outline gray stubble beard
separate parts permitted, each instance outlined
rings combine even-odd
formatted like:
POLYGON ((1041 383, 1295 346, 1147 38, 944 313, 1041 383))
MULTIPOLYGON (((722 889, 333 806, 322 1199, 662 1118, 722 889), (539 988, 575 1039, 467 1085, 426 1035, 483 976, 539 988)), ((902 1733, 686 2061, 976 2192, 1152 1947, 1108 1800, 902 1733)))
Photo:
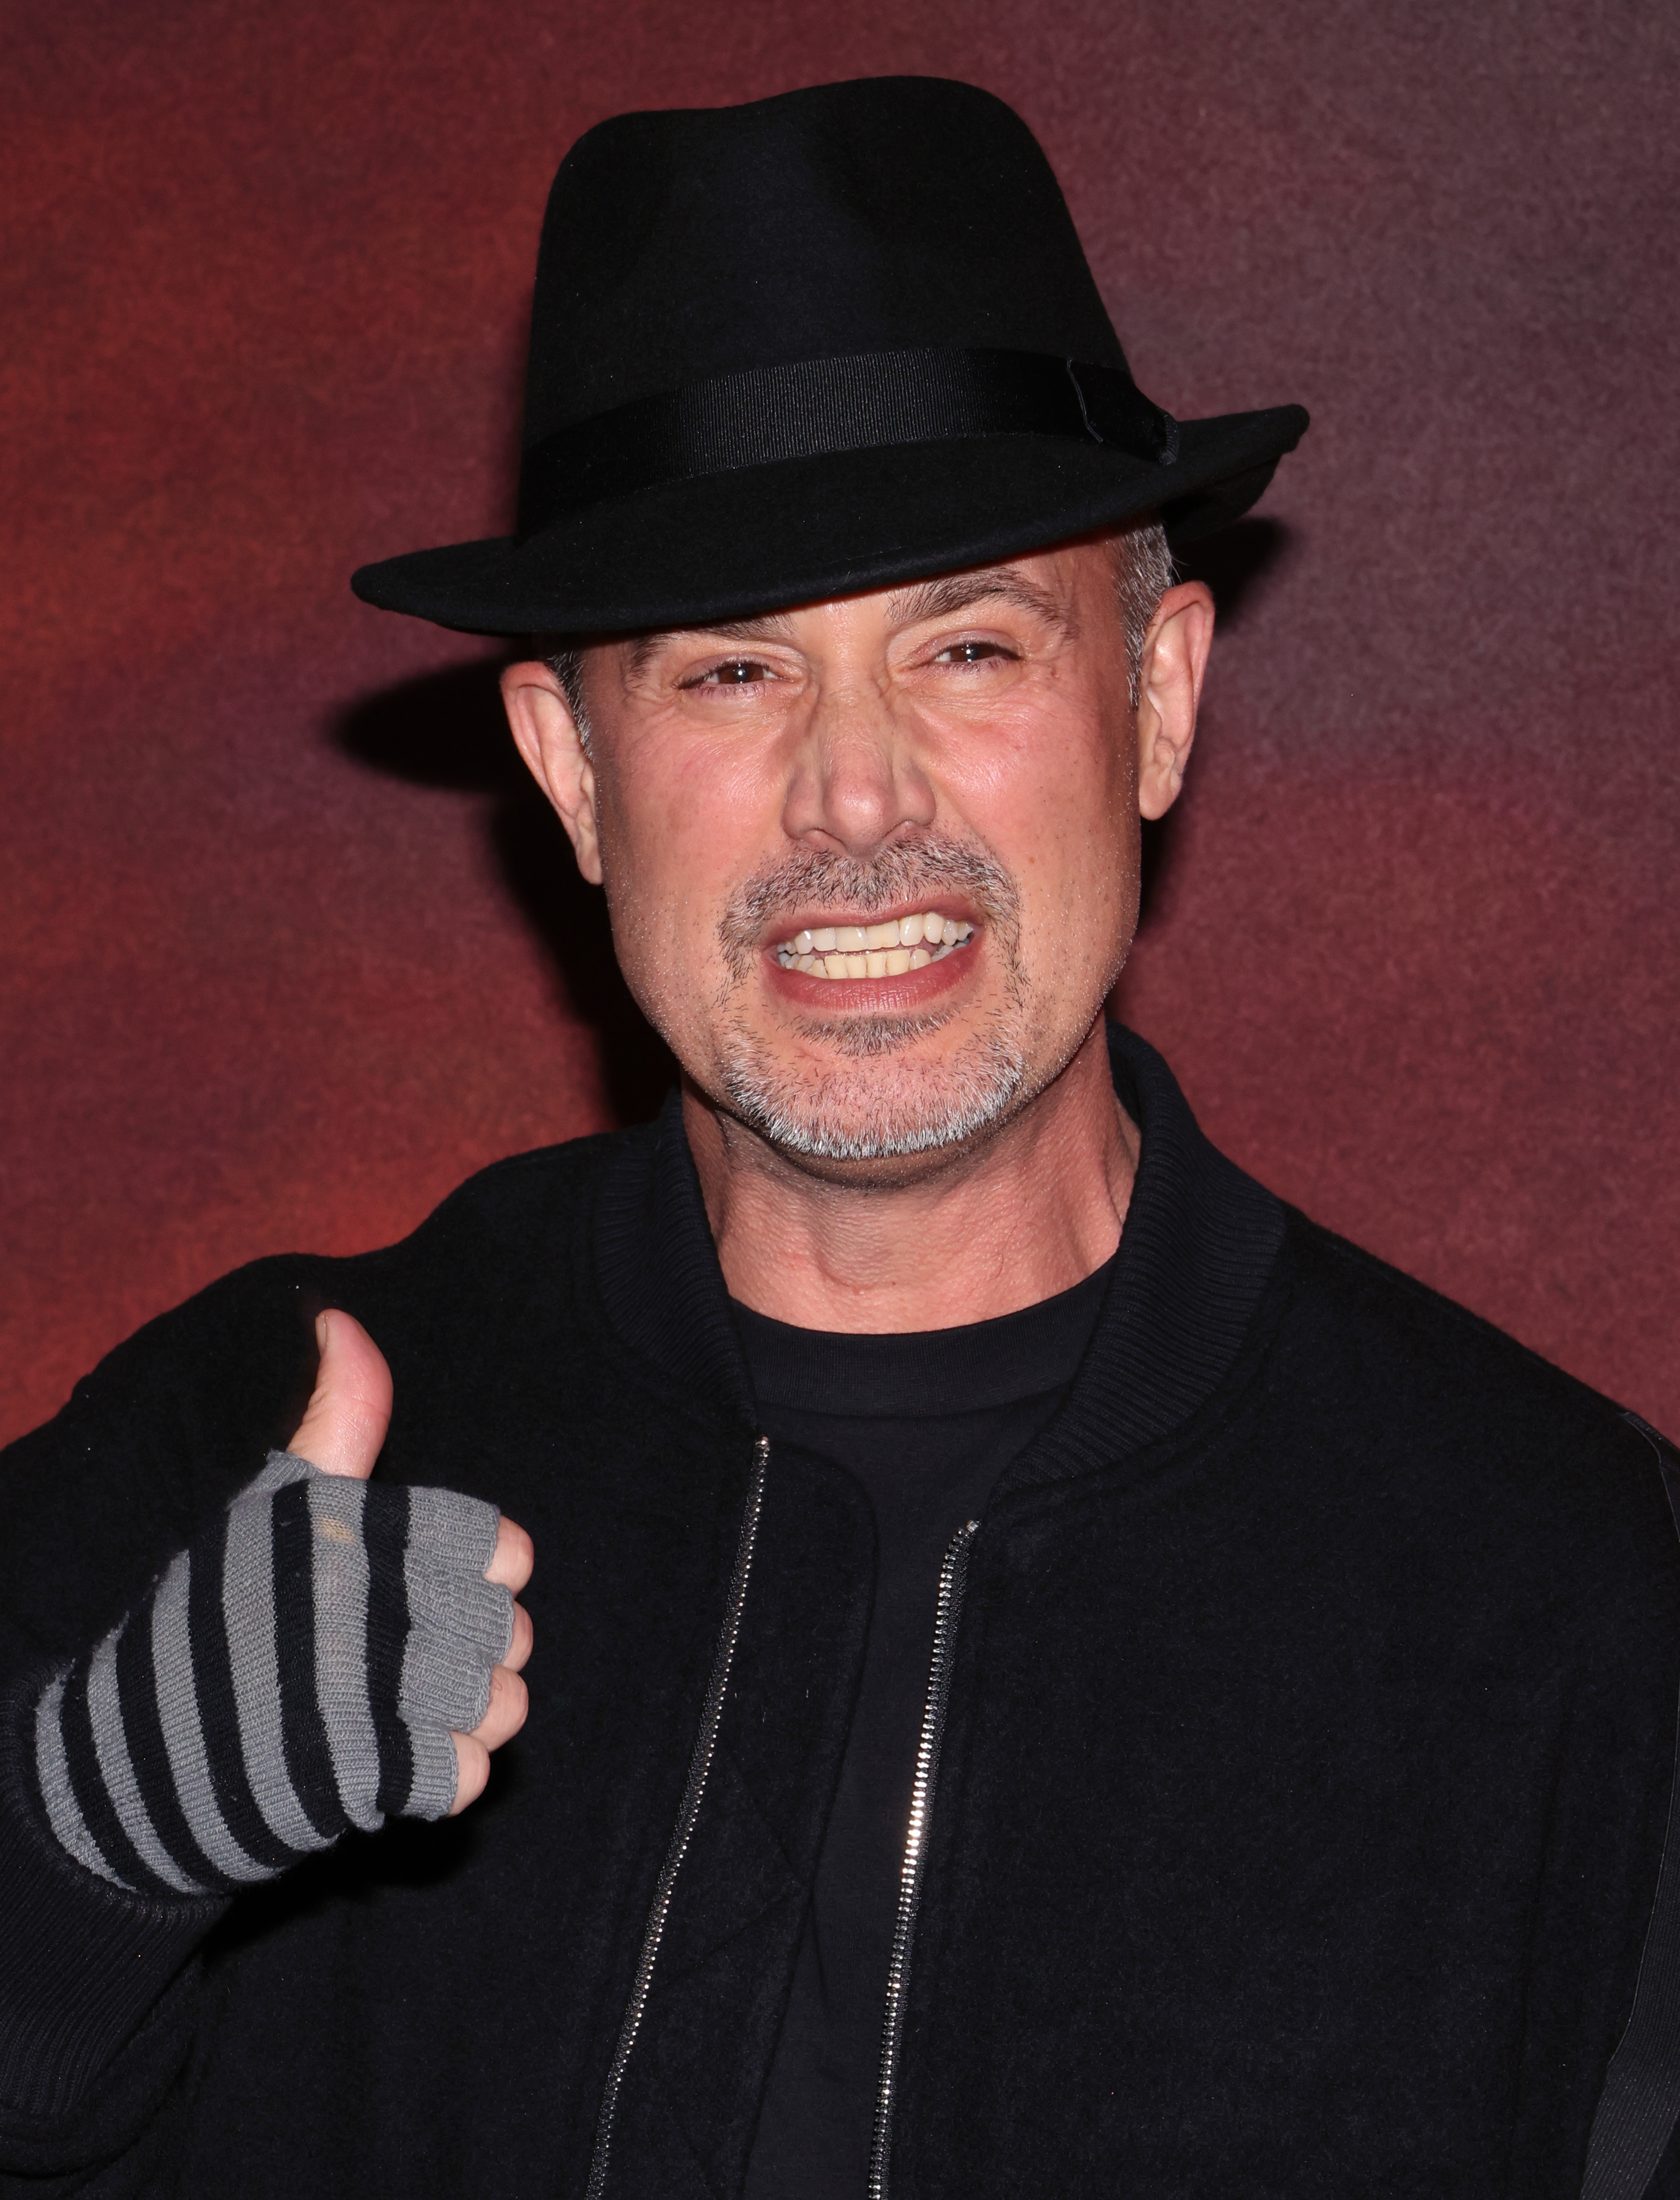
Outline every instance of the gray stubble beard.
POLYGON ((741 889, 719 926, 729 980, 717 1005, 724 1011, 718 1070, 731 1113, 775 1149, 792 1157, 846 1163, 896 1160, 965 1146, 998 1129, 1030 1100, 1049 1077, 1031 1083, 1030 1003, 1020 954, 1019 896, 1012 880, 989 853, 961 842, 929 836, 888 849, 870 863, 821 851, 796 851, 741 889), (989 1023, 949 1062, 934 1066, 900 1062, 894 1074, 869 1074, 945 1027, 950 1014, 811 1021, 809 1037, 832 1048, 855 1068, 811 1080, 783 1069, 729 1006, 731 994, 751 981, 763 941, 774 917, 804 903, 823 900, 867 918, 875 911, 958 888, 981 912, 987 950, 998 957, 1004 993, 989 1023))

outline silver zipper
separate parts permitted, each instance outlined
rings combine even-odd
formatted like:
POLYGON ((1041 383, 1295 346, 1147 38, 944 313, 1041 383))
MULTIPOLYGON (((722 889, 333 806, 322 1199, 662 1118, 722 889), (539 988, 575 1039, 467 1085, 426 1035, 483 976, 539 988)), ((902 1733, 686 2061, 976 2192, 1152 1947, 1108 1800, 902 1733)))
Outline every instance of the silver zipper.
POLYGON ((746 1504, 726 1608, 680 1808, 646 1928, 634 1983, 603 2095, 585 2200, 599 2200, 606 2180, 614 2116, 621 2086, 647 2005, 654 1968, 676 1880, 688 1846, 713 1758, 752 1564, 769 1459, 769 1439, 760 1436, 756 1443, 756 1467, 746 1504))
POLYGON ((941 1566, 929 1680, 919 1742, 889 1969, 877 2099, 868 2182, 869 2200, 886 2200, 898 2062, 907 1992, 910 1963, 941 1747, 955 1641, 972 1544, 980 1524, 971 1519, 957 1532, 948 1547, 941 1566))

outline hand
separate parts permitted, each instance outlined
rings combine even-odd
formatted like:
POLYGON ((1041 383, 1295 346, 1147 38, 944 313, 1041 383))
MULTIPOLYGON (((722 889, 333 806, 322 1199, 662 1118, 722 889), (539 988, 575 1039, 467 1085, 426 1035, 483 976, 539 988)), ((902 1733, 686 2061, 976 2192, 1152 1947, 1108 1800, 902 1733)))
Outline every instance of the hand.
MULTIPOLYGON (((305 1413, 286 1448, 327 1473, 365 1481, 369 1478, 389 1427, 392 1409, 393 1382, 383 1355, 363 1326, 346 1311, 335 1309, 323 1313, 315 1324, 319 1360, 316 1385, 305 1413)), ((458 1815, 481 1794, 488 1781, 490 1753, 520 1730, 528 1713, 528 1694, 520 1673, 533 1645, 533 1624, 523 1606, 514 1602, 512 1641, 505 1661, 492 1670, 490 1703, 483 1718, 470 1734, 453 1734, 459 1769, 456 1796, 449 1815, 458 1815)), ((518 1594, 530 1577, 535 1558, 531 1538, 522 1528, 503 1517, 486 1577, 518 1594)))

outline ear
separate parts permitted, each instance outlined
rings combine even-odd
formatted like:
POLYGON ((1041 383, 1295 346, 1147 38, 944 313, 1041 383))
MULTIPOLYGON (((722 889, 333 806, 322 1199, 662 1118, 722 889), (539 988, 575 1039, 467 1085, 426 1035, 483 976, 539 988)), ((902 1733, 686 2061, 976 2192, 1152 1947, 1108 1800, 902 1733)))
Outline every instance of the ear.
POLYGON ((550 666, 538 658, 509 664, 500 676, 501 693, 513 738, 524 761, 559 816, 572 843, 580 871, 588 881, 599 886, 602 881, 594 772, 564 690, 550 666))
POLYGON ((1214 632, 1215 608, 1210 591, 1199 581, 1176 585, 1164 594, 1146 635, 1141 655, 1137 729, 1139 749, 1139 809, 1144 818, 1162 817, 1177 798, 1194 737, 1201 690, 1214 632))

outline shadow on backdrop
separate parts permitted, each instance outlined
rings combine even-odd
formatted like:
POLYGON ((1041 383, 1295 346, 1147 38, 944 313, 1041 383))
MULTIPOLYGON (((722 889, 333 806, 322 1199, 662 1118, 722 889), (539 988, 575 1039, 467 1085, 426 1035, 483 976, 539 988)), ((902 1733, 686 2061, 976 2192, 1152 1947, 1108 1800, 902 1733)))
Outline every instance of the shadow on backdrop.
MULTIPOLYGON (((595 1031, 611 1105, 620 1123, 646 1120, 656 1114, 676 1074, 674 1059, 635 1004, 616 964, 604 895, 581 879, 562 828, 523 765, 508 733, 498 687, 500 657, 484 658, 399 683, 348 705, 331 725, 332 745, 359 765, 418 786, 486 798, 485 826, 500 876, 512 898, 541 942, 568 1008, 595 1031)), ((1206 545, 1197 545, 1179 561, 1181 576, 1203 580, 1214 594, 1221 627, 1234 628, 1264 578, 1279 566, 1290 547, 1289 530, 1274 520, 1242 520, 1206 545)), ((1142 929, 1165 893, 1173 865, 1180 806, 1143 828, 1142 929)))
POLYGON ((508 731, 497 682, 502 658, 483 658, 407 681, 356 700, 336 717, 330 731, 334 746, 359 764, 413 784, 483 798, 485 828, 499 875, 514 904, 541 943, 567 1008, 595 1032, 610 1106, 621 1124, 646 1120, 656 1115, 676 1075, 674 1061, 635 1003, 618 968, 603 894, 581 878, 563 829, 520 760, 508 731))

